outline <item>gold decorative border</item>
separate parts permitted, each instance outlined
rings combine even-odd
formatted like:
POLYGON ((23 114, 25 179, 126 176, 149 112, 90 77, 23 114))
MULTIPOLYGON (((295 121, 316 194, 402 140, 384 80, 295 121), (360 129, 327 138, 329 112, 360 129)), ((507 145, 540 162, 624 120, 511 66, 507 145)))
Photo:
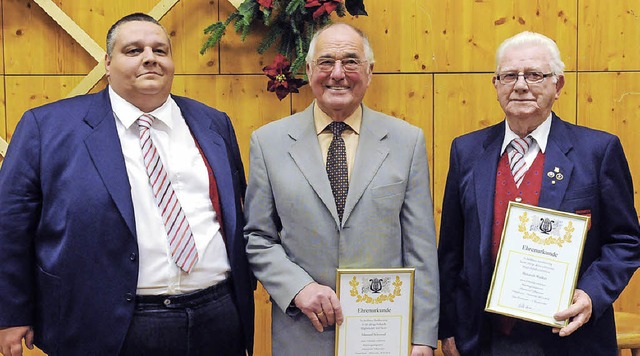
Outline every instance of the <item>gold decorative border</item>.
MULTIPOLYGON (((574 262, 575 266, 572 275, 565 277, 562 288, 564 290, 567 288, 574 290, 577 283, 577 279, 589 225, 590 217, 582 215, 514 202, 510 201, 508 206, 503 229, 501 237, 501 241, 495 266, 485 306, 485 311, 504 315, 553 327, 564 326, 568 323, 568 319, 561 323, 556 322, 551 316, 541 318, 539 315, 520 311, 514 312, 513 310, 509 311, 501 310, 492 307, 492 302, 495 296, 499 294, 497 284, 503 283, 506 277, 502 276, 500 281, 498 281, 498 271, 504 259, 509 259, 504 256, 503 243, 502 243, 505 238, 513 208, 519 208, 525 210, 518 218, 520 222, 517 226, 519 232, 523 232, 522 228, 528 219, 527 215, 527 211, 553 215, 562 217, 568 220, 574 220, 579 227, 581 221, 584 226, 577 236, 579 246, 576 247, 578 252, 574 262)), ((561 238, 555 238, 563 243, 573 242, 571 239, 575 225, 569 223, 565 230, 565 236, 561 238), (566 240, 569 233, 569 241, 566 240)), ((571 297, 572 293, 570 293, 568 298, 560 300, 560 303, 568 308, 571 304, 571 297)), ((536 236, 534 232, 530 236, 532 240, 536 236)), ((516 214, 514 211, 513 215, 515 218, 516 214)), ((537 237, 542 241, 546 240, 537 237)), ((513 224, 517 224, 514 220, 513 224)))
POLYGON ((370 296, 366 293, 361 296, 357 288, 360 284, 355 276, 352 279, 349 283, 351 287, 350 294, 351 296, 356 297, 356 302, 363 302, 369 304, 379 304, 386 301, 393 302, 396 296, 401 296, 401 287, 403 283, 400 278, 400 277, 396 275, 395 281, 391 284, 395 287, 392 293, 386 294, 381 294, 375 299, 370 296))
MULTIPOLYGON (((353 300, 347 296, 359 298, 355 303, 362 302, 373 304, 379 304, 385 302, 393 302, 395 298, 402 296, 393 307, 401 309, 395 311, 393 317, 400 318, 402 327, 399 336, 401 340, 400 345, 404 345, 407 347, 406 351, 401 350, 400 354, 407 355, 411 352, 411 337, 413 329, 413 318, 411 317, 413 309, 413 297, 415 281, 415 268, 404 267, 406 268, 336 268, 336 294, 341 300, 353 300), (366 293, 360 294, 357 288, 360 284, 355 276, 351 277, 351 275, 383 275, 386 277, 395 277, 392 283, 394 290, 390 293, 382 295, 376 298, 371 297, 366 293), (403 298, 408 298, 408 305, 402 303, 403 298), (345 289, 341 292, 343 281, 345 285, 345 289), (345 294, 343 299, 341 297, 341 293, 345 294), (403 288, 406 294, 402 295, 403 288), (403 285, 405 281, 409 285, 403 285)), ((336 327, 335 338, 335 355, 343 356, 345 350, 340 347, 348 337, 346 334, 346 327, 347 319, 354 317, 343 306, 343 313, 345 313, 345 322, 341 325, 336 327)), ((375 316, 376 318, 385 316, 375 316)))
POLYGON ((573 226, 572 221, 569 221, 567 226, 564 229, 566 234, 562 237, 554 237, 550 236, 544 239, 538 236, 535 232, 531 232, 527 231, 526 224, 529 220, 528 216, 526 210, 522 215, 518 217, 521 223, 518 226, 518 231, 523 233, 524 239, 532 240, 532 242, 542 245, 557 245, 562 248, 564 243, 571 243, 572 234, 576 230, 573 226))

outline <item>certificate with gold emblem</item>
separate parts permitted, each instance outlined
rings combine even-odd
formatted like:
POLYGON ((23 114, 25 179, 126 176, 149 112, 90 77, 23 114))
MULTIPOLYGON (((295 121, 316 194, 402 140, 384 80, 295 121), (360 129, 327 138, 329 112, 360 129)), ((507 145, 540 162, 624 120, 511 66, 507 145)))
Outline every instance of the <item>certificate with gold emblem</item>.
POLYGON ((590 218, 586 216, 563 212, 514 202, 510 202, 508 208, 495 268, 485 310, 554 327, 563 327, 568 321, 556 321, 552 316, 557 312, 568 308, 571 304, 576 283, 590 218))
POLYGON ((344 317, 342 325, 336 328, 336 347, 335 354, 339 356, 365 355, 370 356, 382 355, 389 356, 402 356, 409 355, 411 344, 413 288, 415 268, 395 268, 393 269, 338 269, 336 281, 337 286, 336 291, 340 301, 344 317))

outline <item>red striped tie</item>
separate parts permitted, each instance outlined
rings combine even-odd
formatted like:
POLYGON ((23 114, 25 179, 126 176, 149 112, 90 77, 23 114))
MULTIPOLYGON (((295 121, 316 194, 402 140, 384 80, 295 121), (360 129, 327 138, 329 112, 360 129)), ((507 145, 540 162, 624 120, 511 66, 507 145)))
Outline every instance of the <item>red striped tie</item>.
POLYGON ((137 121, 139 126, 139 134, 144 163, 147 171, 155 198, 160 211, 167 234, 171 255, 177 266, 181 268, 185 272, 189 273, 198 259, 198 255, 194 238, 185 214, 172 187, 171 182, 161 160, 157 150, 152 141, 149 130, 155 118, 155 117, 144 113, 137 121))
POLYGON ((533 138, 530 136, 528 136, 523 139, 519 138, 513 139, 510 144, 511 148, 508 154, 509 155, 510 167, 513 177, 517 187, 520 185, 527 170, 525 163, 524 156, 532 143, 533 138))

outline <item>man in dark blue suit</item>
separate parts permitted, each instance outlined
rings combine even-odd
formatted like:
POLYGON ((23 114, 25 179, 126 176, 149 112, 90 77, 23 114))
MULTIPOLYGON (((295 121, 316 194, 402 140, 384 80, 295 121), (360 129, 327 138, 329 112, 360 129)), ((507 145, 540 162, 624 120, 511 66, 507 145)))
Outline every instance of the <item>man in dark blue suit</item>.
POLYGON ((174 71, 169 36, 160 24, 146 14, 127 15, 112 26, 107 35, 106 69, 109 80, 108 88, 96 94, 67 99, 27 111, 17 126, 0 175, 0 353, 21 356, 23 339, 29 349, 35 344, 50 355, 244 355, 252 353, 254 312, 253 295, 254 280, 248 268, 242 231, 244 221, 241 209, 246 183, 234 130, 227 115, 195 101, 170 94, 174 71))
POLYGON ((445 355, 616 355, 617 348, 612 304, 625 287, 640 263, 640 229, 635 209, 630 171, 619 139, 610 134, 564 122, 552 112, 553 103, 558 97, 565 82, 559 50, 552 40, 540 34, 524 32, 505 41, 497 51, 497 69, 493 81, 506 120, 496 125, 456 138, 452 143, 449 170, 444 197, 439 247, 441 302, 439 333, 445 355), (568 324, 560 329, 499 316, 485 312, 484 308, 489 289, 508 201, 516 201, 563 211, 591 216, 591 223, 586 240, 576 288, 571 306, 553 315, 558 320, 569 320, 568 324), (519 159, 510 143, 514 139, 528 149, 519 159))

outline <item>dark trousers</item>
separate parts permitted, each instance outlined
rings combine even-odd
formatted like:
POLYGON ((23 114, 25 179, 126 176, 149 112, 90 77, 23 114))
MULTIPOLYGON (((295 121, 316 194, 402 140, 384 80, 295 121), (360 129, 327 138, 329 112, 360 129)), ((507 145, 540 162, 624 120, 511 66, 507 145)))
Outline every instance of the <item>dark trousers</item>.
POLYGON ((240 320, 236 307, 233 301, 233 294, 230 282, 223 282, 206 289, 183 295, 167 296, 137 296, 134 315, 121 351, 120 356, 141 356, 145 355, 160 356, 193 356, 197 355, 234 356, 245 355, 243 336, 240 320))

